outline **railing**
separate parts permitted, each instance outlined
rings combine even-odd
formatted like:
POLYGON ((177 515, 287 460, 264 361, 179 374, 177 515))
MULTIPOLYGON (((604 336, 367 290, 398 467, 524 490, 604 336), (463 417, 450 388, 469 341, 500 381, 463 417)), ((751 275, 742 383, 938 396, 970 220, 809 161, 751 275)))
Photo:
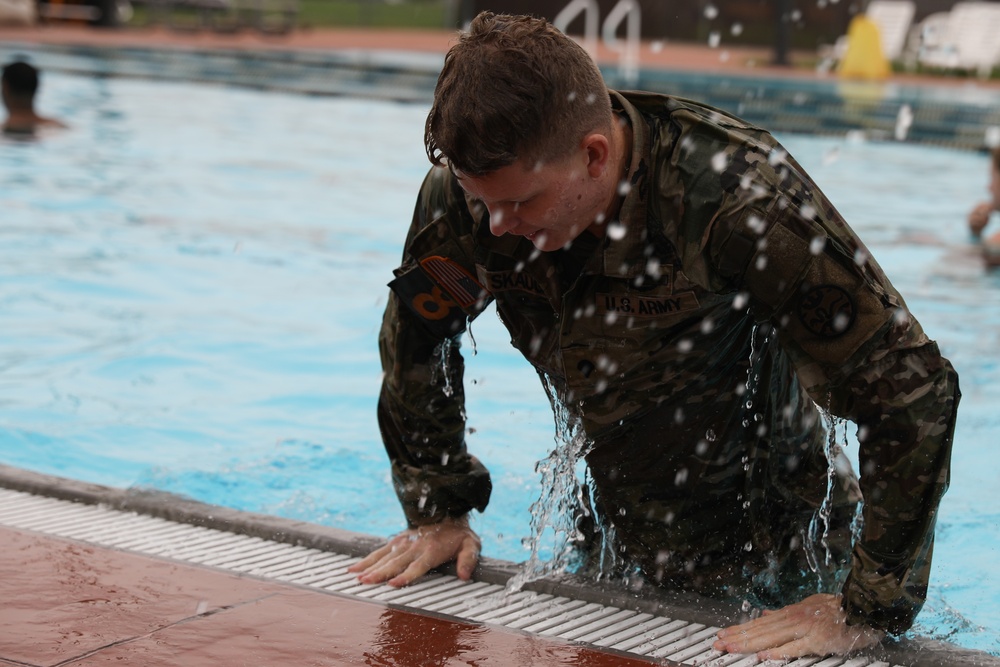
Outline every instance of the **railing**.
POLYGON ((571 0, 556 16, 553 20, 553 25, 565 34, 569 25, 581 12, 585 12, 585 26, 583 40, 583 46, 592 57, 596 59, 597 53, 599 13, 598 0, 571 0))
MULTIPOLYGON (((638 0, 620 0, 606 16, 600 31, 600 38, 606 48, 619 54, 619 74, 626 83, 633 84, 638 81, 640 58, 641 11, 638 0), (622 23, 627 20, 624 43, 617 37, 618 30, 622 23)), ((596 59, 598 46, 599 7, 596 0, 572 0, 553 18, 553 25, 565 33, 570 23, 583 13, 585 22, 582 44, 589 54, 596 59)))

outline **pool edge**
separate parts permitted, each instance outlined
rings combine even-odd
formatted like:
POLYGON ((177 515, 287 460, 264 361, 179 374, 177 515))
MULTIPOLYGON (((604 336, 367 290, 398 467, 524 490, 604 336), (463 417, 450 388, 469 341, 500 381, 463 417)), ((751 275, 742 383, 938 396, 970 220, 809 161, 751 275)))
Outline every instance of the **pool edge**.
MULTIPOLYGON (((383 538, 302 521, 208 504, 172 493, 149 489, 123 489, 66 478, 0 464, 0 487, 45 497, 110 508, 267 540, 361 557, 384 542, 383 538)), ((704 624, 722 626, 737 621, 742 613, 734 606, 691 594, 646 589, 639 592, 608 584, 595 584, 572 574, 532 581, 523 587, 527 590, 664 615, 674 614, 704 624)), ((861 653, 868 657, 910 667, 1000 667, 1000 657, 927 638, 907 638, 861 653)), ((503 585, 519 570, 516 563, 483 557, 473 576, 473 580, 503 585)), ((453 565, 438 569, 441 573, 454 575, 453 565)))

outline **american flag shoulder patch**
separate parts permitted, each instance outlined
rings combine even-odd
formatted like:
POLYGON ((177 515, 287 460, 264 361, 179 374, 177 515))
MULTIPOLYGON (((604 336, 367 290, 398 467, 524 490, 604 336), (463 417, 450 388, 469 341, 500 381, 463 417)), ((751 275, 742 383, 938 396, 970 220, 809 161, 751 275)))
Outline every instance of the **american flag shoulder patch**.
POLYGON ((471 306, 482 299, 488 292, 478 280, 463 267, 449 258, 438 256, 429 256, 419 261, 422 268, 457 304, 464 308, 471 306))

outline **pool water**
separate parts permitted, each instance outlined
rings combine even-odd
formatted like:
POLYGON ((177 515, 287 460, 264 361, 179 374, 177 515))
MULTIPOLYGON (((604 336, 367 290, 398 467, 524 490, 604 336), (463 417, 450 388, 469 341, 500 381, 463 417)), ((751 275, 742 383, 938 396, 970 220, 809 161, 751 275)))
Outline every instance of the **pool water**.
MULTIPOLYGON (((427 168, 421 141, 425 107, 337 98, 306 97, 202 85, 46 75, 40 107, 73 126, 34 142, 0 141, 0 463, 120 487, 152 487, 227 506, 387 536, 403 527, 374 418, 380 378, 376 341, 388 282, 397 263, 417 188, 427 168)), ((911 308, 960 373, 964 395, 957 430, 951 487, 940 512, 932 590, 916 631, 1000 656, 1000 577, 995 576, 1000 540, 1000 516, 991 494, 1000 477, 1000 414, 1000 274, 985 273, 966 234, 965 214, 986 193, 988 162, 984 155, 923 146, 864 142, 863 138, 781 137, 866 241, 911 308)), ((552 412, 535 375, 510 346, 501 325, 489 312, 473 324, 474 346, 466 340, 469 446, 494 473, 494 490, 490 510, 474 519, 488 556, 524 561, 530 506, 540 493, 534 464, 554 447, 552 412)))

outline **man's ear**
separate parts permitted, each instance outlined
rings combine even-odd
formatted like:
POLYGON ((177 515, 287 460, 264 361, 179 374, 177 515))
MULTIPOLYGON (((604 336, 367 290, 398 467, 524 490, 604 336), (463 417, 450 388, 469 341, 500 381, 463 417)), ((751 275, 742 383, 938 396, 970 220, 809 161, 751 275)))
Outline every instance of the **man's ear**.
POLYGON ((598 178, 604 171, 611 157, 611 146, 609 138, 603 133, 594 132, 585 136, 581 143, 581 148, 585 153, 587 162, 586 167, 591 178, 598 178))

